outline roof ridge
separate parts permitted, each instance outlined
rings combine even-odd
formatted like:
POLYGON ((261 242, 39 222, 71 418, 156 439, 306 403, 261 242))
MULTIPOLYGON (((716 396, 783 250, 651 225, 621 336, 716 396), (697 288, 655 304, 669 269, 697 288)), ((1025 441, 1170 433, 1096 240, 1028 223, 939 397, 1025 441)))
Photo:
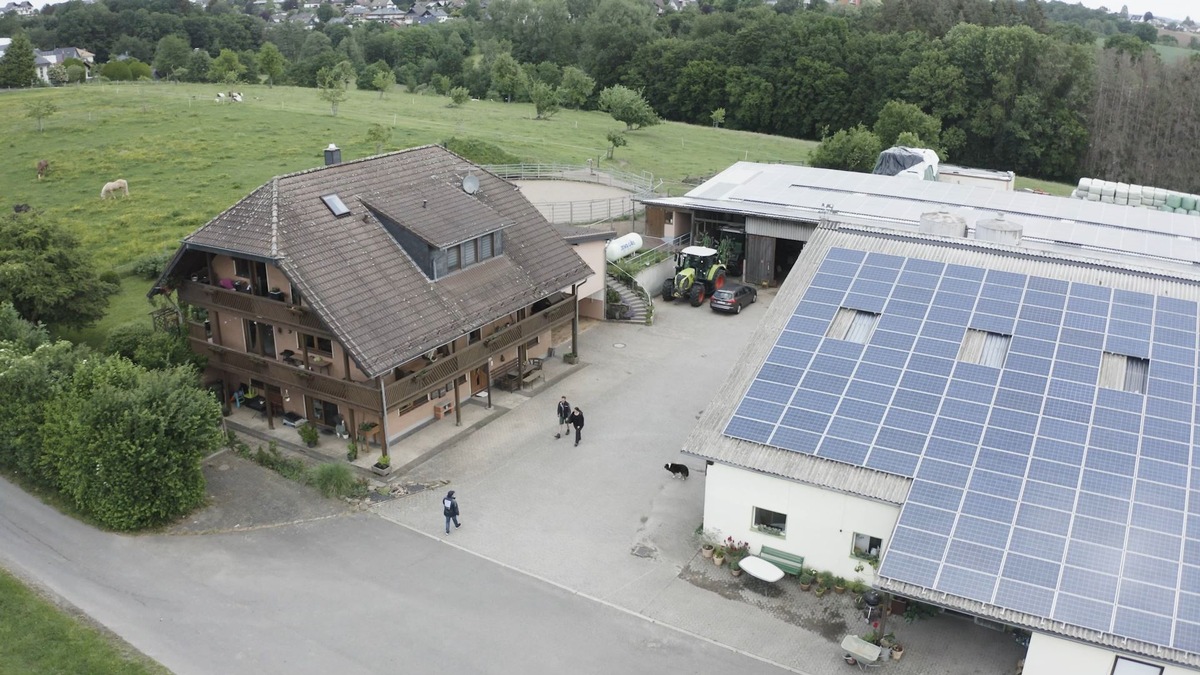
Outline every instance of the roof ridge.
POLYGON ((317 166, 275 176, 273 180, 277 180, 287 178, 292 178, 336 167, 341 167, 371 161, 378 160, 385 157, 431 148, 442 148, 437 144, 425 144, 427 145, 416 146, 376 155, 370 155, 356 159, 340 162, 336 164, 317 166))

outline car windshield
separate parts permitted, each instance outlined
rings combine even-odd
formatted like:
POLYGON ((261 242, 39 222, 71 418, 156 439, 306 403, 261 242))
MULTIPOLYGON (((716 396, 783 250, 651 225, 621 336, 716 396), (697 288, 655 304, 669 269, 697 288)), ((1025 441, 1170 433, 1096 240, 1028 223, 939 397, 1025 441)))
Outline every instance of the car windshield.
POLYGON ((726 299, 733 297, 733 291, 722 290, 721 291, 717 291, 714 295, 715 298, 719 298, 726 299))

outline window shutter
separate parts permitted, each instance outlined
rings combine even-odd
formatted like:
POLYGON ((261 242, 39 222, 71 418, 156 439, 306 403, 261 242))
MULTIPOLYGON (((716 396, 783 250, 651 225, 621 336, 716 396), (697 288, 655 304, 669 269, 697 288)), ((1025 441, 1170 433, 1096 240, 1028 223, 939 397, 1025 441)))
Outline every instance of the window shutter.
POLYGON ((472 240, 464 243, 462 246, 463 267, 471 265, 476 262, 476 241, 472 240))
POLYGON ((493 241, 491 235, 486 235, 480 239, 480 259, 485 260, 493 257, 493 241))

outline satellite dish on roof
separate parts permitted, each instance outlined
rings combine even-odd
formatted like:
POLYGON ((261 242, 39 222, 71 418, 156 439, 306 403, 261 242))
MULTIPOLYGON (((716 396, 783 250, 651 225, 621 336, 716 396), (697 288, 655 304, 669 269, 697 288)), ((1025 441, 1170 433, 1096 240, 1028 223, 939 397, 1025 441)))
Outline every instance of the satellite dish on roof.
POLYGON ((469 174, 462 179, 462 188, 466 193, 474 195, 478 191, 480 186, 479 179, 473 175, 469 174))

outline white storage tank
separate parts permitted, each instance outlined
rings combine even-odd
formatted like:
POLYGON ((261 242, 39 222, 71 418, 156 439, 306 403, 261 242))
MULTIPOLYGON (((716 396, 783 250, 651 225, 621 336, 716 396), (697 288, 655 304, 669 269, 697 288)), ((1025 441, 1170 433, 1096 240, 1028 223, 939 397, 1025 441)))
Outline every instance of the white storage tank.
POLYGON ((614 262, 637 251, 642 247, 643 241, 639 234, 635 233, 630 233, 611 241, 605 246, 605 254, 607 262, 614 262))
POLYGON ((967 224, 965 219, 945 211, 923 213, 919 218, 919 233, 952 237, 966 237, 967 224))
POLYGON ((1003 214, 997 214, 995 218, 989 219, 982 219, 975 224, 975 238, 982 241, 1016 246, 1020 244, 1023 230, 1023 226, 1016 222, 1006 220, 1003 214))

